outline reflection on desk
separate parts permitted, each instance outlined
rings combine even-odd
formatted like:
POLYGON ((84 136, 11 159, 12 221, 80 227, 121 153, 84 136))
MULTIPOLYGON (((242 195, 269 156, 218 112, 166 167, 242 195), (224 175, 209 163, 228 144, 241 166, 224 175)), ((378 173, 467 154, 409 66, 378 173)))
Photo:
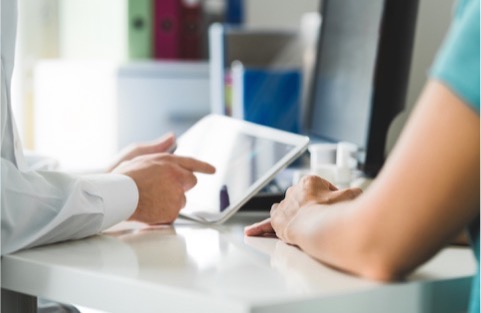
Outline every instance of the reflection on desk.
POLYGON ((476 268, 469 249, 455 248, 446 249, 416 272, 405 282, 386 284, 360 279, 337 271, 321 264, 292 246, 287 245, 274 238, 243 237, 244 225, 260 220, 261 216, 246 212, 236 216, 226 224, 215 226, 206 226, 179 219, 173 226, 161 226, 149 227, 136 223, 124 223, 101 235, 82 240, 36 248, 5 256, 2 262, 2 287, 23 293, 112 312, 219 312, 318 312, 322 310, 337 312, 365 311, 370 312, 449 312, 462 310, 467 304, 470 277, 476 268))

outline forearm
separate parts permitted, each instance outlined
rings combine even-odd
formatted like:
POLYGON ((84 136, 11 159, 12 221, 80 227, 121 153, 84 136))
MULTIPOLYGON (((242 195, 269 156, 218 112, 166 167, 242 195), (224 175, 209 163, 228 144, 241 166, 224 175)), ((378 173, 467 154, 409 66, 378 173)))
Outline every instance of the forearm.
POLYGON ((355 201, 329 206, 302 209, 289 225, 288 237, 291 241, 316 259, 353 273, 375 279, 392 279, 406 274, 427 260, 448 243, 471 221, 479 214, 479 118, 446 88, 438 83, 430 83, 421 99, 420 104, 385 166, 368 191, 355 201))
POLYGON ((286 230, 286 236, 291 244, 295 245, 314 258, 328 265, 355 275, 383 281, 396 279, 402 275, 399 268, 390 263, 389 249, 384 249, 378 235, 375 230, 375 225, 368 227, 369 218, 359 215, 360 210, 359 206, 363 202, 355 200, 332 205, 312 205, 302 209, 289 224, 286 230))
POLYGON ((128 178, 119 175, 75 176, 57 172, 21 172, 9 161, 1 159, 2 175, 1 193, 2 217, 1 222, 2 255, 24 248, 61 241, 86 237, 94 234, 130 216, 135 208, 137 197, 135 183, 128 178))

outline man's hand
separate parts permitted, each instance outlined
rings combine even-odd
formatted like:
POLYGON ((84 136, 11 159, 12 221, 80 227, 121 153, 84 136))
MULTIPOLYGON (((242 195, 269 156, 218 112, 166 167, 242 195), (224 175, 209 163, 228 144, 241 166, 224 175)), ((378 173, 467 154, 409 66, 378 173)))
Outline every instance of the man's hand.
POLYGON ((317 176, 306 176, 297 184, 291 187, 287 190, 285 199, 278 204, 274 204, 271 209, 271 217, 261 222, 246 227, 245 234, 249 236, 256 236, 275 233, 280 239, 286 240, 284 233, 286 227, 291 219, 295 217, 300 210, 313 204, 330 204, 353 199, 359 195, 362 191, 357 188, 351 188, 339 190, 329 182, 317 176))
POLYGON ((162 153, 171 152, 170 150, 175 147, 176 139, 174 133, 169 133, 155 141, 147 143, 143 143, 130 145, 121 151, 117 159, 113 163, 107 170, 107 172, 111 172, 123 162, 131 160, 139 156, 157 153, 162 153))
POLYGON ((126 175, 132 178, 135 182, 139 191, 139 201, 136 209, 130 219, 151 224, 172 223, 177 217, 180 211, 186 204, 185 192, 196 186, 197 180, 193 173, 196 172, 211 174, 215 172, 215 168, 209 164, 192 158, 182 157, 164 153, 154 153, 139 156, 129 161, 125 161, 113 170, 113 172, 126 175))

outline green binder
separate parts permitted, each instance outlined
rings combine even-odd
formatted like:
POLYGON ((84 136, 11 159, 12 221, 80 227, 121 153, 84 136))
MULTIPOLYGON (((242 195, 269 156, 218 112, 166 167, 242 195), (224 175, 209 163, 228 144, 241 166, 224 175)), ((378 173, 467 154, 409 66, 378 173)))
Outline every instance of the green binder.
POLYGON ((152 0, 128 0, 128 39, 129 59, 152 59, 152 53, 152 0))

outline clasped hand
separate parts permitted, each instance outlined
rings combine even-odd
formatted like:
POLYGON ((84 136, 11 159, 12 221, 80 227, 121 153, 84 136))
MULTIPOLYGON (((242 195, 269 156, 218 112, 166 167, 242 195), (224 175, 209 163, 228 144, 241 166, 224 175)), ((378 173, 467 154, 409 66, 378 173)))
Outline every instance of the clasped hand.
POLYGON ((340 190, 328 181, 314 175, 302 177, 299 183, 291 187, 287 190, 285 198, 279 203, 273 205, 270 212, 270 218, 255 224, 246 227, 245 232, 246 236, 256 236, 274 234, 280 239, 291 244, 296 244, 288 237, 289 223, 299 215, 303 210, 310 209, 320 209, 324 206, 316 206, 319 205, 327 205, 353 199, 363 192, 358 188, 349 188, 340 190))

